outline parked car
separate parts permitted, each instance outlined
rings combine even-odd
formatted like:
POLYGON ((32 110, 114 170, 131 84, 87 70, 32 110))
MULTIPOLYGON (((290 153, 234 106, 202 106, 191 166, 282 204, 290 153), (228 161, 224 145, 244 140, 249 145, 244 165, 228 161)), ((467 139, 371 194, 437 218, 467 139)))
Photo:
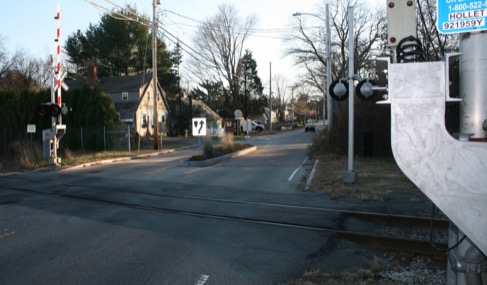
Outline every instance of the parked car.
POLYGON ((259 122, 252 121, 251 123, 252 125, 252 130, 255 131, 260 132, 264 130, 265 130, 265 126, 259 122))
MULTIPOLYGON (((264 130, 265 130, 265 125, 259 122, 251 121, 251 131, 255 131, 260 132, 264 130)), ((245 132, 244 131, 243 125, 240 127, 241 131, 241 132, 245 132)), ((246 122, 241 123, 243 124, 246 122)))
POLYGON ((305 132, 306 132, 310 131, 315 132, 315 125, 313 124, 307 124, 305 127, 305 132))

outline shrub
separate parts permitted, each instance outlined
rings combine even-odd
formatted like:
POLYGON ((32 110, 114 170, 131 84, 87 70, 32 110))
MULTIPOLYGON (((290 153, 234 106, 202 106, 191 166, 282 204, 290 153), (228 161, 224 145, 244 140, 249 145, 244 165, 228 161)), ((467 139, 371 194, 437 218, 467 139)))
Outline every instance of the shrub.
POLYGON ((210 137, 204 137, 204 141, 203 152, 206 157, 213 157, 215 154, 215 150, 213 144, 212 138, 210 137))
POLYGON ((22 169, 33 169, 37 167, 42 164, 47 164, 47 160, 43 159, 42 155, 42 151, 40 146, 36 144, 29 144, 25 142, 20 141, 16 141, 10 144, 8 152, 9 153, 8 158, 2 165, 3 168, 15 169, 19 167, 22 169))
POLYGON ((232 145, 234 142, 234 137, 233 133, 225 133, 221 139, 221 144, 224 145, 232 145))
POLYGON ((225 134, 221 141, 221 144, 217 146, 213 146, 213 142, 211 137, 205 137, 204 140, 203 150, 203 154, 194 156, 189 159, 194 161, 207 159, 227 154, 245 149, 251 146, 251 145, 233 141, 234 137, 233 134, 225 134))

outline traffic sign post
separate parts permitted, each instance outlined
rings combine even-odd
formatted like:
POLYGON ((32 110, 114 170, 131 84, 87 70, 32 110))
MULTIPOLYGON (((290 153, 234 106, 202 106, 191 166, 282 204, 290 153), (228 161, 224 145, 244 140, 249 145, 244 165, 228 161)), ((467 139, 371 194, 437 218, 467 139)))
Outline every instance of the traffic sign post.
POLYGON ((243 131, 245 132, 246 136, 246 138, 249 138, 249 134, 251 130, 252 132, 252 121, 249 119, 248 119, 244 121, 242 125, 243 131))
POLYGON ((437 7, 437 28, 439 32, 444 34, 457 33, 461 33, 486 30, 487 28, 486 22, 487 20, 487 0, 438 0, 437 7))
POLYGON ((206 136, 207 125, 206 124, 206 118, 193 118, 192 121, 192 135, 195 136, 199 137, 198 142, 198 148, 200 151, 200 155, 201 153, 201 138, 202 136, 206 136))
POLYGON ((240 135, 240 124, 243 114, 241 110, 240 109, 236 109, 234 112, 235 118, 235 135, 240 135))
POLYGON ((27 126, 27 130, 29 141, 29 147, 31 151, 32 149, 32 136, 35 132, 36 134, 36 125, 34 124, 28 124, 27 126))
POLYGON ((192 135, 195 136, 206 136, 207 129, 206 124, 206 118, 193 118, 192 121, 192 135))

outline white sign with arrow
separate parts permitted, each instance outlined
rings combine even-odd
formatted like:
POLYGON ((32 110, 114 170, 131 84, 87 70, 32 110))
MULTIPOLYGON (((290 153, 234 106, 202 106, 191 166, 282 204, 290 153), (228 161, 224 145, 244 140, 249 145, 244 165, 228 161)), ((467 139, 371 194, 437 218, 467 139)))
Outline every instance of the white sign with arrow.
POLYGON ((206 136, 207 130, 206 122, 206 118, 193 118, 192 121, 192 135, 195 136, 206 136))

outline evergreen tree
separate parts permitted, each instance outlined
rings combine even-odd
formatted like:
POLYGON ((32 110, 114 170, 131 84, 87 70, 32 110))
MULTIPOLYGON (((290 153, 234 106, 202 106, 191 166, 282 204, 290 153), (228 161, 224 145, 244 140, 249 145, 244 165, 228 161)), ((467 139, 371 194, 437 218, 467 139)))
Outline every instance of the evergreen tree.
POLYGON ((116 125, 120 123, 119 117, 115 108, 113 100, 98 87, 90 87, 86 84, 84 87, 68 91, 63 97, 66 104, 71 107, 73 111, 69 113, 66 119, 67 126, 78 127, 86 126, 89 127, 99 127, 107 125, 116 125))
POLYGON ((201 100, 214 111, 224 118, 228 118, 232 116, 234 111, 228 103, 229 98, 224 96, 229 93, 223 86, 222 82, 214 82, 207 81, 199 85, 205 90, 198 88, 192 90, 191 93, 192 98, 201 100))
POLYGON ((181 46, 179 42, 177 42, 175 47, 170 53, 171 68, 169 72, 165 75, 163 84, 161 85, 165 86, 165 89, 168 94, 170 100, 178 99, 182 91, 180 82, 181 78, 180 73, 180 66, 182 62, 182 50, 181 46))
MULTIPOLYGON (((136 20, 133 15, 139 15, 138 10, 128 5, 127 7, 103 16, 98 25, 90 25, 85 33, 79 30, 75 33, 69 36, 65 44, 64 48, 68 56, 68 62, 72 64, 76 67, 76 72, 75 77, 85 77, 87 66, 93 63, 97 65, 98 72, 99 76, 116 76, 145 73, 151 69, 152 57, 152 47, 150 44, 149 21, 147 17, 143 16, 136 16, 136 20)), ((170 71, 171 66, 170 53, 166 50, 166 45, 163 41, 159 39, 157 48, 158 52, 158 71, 162 77, 170 71)), ((162 82, 166 80, 159 80, 162 82)))
POLYGON ((243 114, 244 118, 259 116, 264 112, 264 106, 262 105, 263 89, 262 82, 257 72, 257 64, 250 50, 246 50, 244 55, 239 63, 240 94, 241 98, 240 100, 243 114))

